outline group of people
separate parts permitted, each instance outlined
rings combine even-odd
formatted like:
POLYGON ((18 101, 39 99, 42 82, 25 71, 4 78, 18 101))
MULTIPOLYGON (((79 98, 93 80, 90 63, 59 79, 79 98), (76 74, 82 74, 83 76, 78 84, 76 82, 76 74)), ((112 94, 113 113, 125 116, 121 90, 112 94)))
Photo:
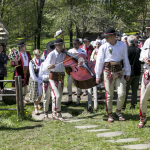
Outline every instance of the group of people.
MULTIPOLYGON (((84 44, 82 46, 79 39, 73 39, 73 48, 68 51, 69 53, 76 54, 81 54, 85 55, 88 60, 92 61, 96 61, 95 70, 95 75, 97 86, 91 88, 84 91, 85 94, 88 93, 88 109, 92 108, 92 90, 93 88, 94 105, 94 109, 98 109, 98 100, 97 87, 102 82, 104 83, 106 100, 106 110, 108 114, 108 122, 114 122, 114 119, 112 109, 112 101, 115 87, 117 91, 118 97, 115 114, 119 121, 124 121, 125 119, 122 114, 121 111, 126 109, 126 105, 128 92, 131 86, 132 90, 132 94, 131 107, 134 109, 137 102, 137 91, 139 86, 139 82, 141 73, 141 63, 145 64, 144 65, 144 73, 142 77, 141 86, 141 90, 139 106, 140 116, 140 121, 137 128, 141 128, 145 125, 146 121, 147 102, 150 96, 149 92, 150 84, 150 73, 149 69, 150 63, 149 52, 150 38, 146 39, 148 37, 141 37, 142 42, 136 45, 138 39, 138 35, 131 35, 127 37, 122 37, 122 41, 118 36, 113 28, 108 28, 104 33, 104 38, 102 41, 99 36, 92 44, 88 37, 83 39, 84 44), (127 38, 127 40, 123 39, 127 38)), ((56 120, 64 121, 64 120, 61 114, 61 101, 63 92, 65 69, 63 62, 66 56, 66 54, 62 52, 63 48, 64 41, 59 38, 54 41, 49 42, 47 45, 47 50, 43 53, 37 49, 33 51, 34 57, 32 60, 30 54, 26 50, 26 44, 22 41, 18 44, 20 56, 21 60, 13 62, 12 60, 11 65, 16 67, 15 68, 14 76, 21 75, 23 80, 23 94, 26 95, 27 90, 27 86, 29 83, 29 94, 30 100, 34 101, 35 112, 36 116, 39 113, 37 109, 41 109, 40 102, 43 94, 44 119, 47 120, 49 119, 48 114, 49 104, 51 100, 52 106, 52 118, 56 120), (42 53, 42 57, 40 57, 42 53)), ((72 76, 68 72, 67 78, 68 100, 65 105, 68 105, 72 103, 72 86, 73 80, 72 76)), ((76 105, 79 105, 81 98, 80 98, 82 89, 77 88, 77 92, 76 105)), ((146 27, 149 37, 150 35, 150 22, 146 27)))

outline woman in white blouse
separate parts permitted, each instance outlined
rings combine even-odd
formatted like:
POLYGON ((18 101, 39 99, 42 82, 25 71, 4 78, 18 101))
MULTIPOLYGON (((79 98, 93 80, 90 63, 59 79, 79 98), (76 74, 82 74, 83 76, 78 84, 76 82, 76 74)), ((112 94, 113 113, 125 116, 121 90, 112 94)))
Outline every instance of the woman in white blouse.
POLYGON ((39 114, 38 109, 41 109, 40 103, 42 95, 42 83, 40 79, 39 81, 39 71, 41 63, 41 61, 40 57, 41 53, 40 50, 37 49, 33 51, 34 57, 30 62, 29 65, 30 78, 29 81, 29 96, 30 100, 34 101, 35 113, 36 115, 39 114))

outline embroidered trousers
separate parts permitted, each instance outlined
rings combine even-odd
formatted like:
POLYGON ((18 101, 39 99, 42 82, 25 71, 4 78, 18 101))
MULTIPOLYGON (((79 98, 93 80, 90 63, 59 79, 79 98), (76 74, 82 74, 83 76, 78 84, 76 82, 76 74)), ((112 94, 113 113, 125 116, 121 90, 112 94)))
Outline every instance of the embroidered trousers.
POLYGON ((63 91, 64 81, 59 81, 49 80, 50 85, 51 89, 52 103, 52 111, 61 111, 61 102, 63 91))
MULTIPOLYGON (((67 78, 67 85, 68 95, 72 95, 72 85, 73 81, 71 75, 68 75, 67 78)), ((80 96, 81 90, 80 88, 77 88, 77 96, 80 96)))
POLYGON ((145 116, 147 111, 147 103, 150 96, 150 75, 148 75, 148 70, 145 70, 145 71, 142 77, 141 88, 140 97, 139 108, 140 116, 145 116))
MULTIPOLYGON (((93 88, 94 102, 94 109, 97 109, 98 108, 98 104, 97 91, 97 86, 96 86, 94 87, 93 88)), ((88 91, 88 104, 92 104, 92 88, 89 88, 88 91)))
POLYGON ((107 113, 112 113, 112 101, 114 94, 114 86, 115 86, 117 91, 118 97, 116 109, 119 110, 121 110, 125 100, 126 93, 125 82, 124 78, 123 71, 115 72, 115 73, 108 71, 104 70, 103 74, 104 80, 105 91, 106 103, 106 109, 107 113))
POLYGON ((51 90, 49 82, 47 83, 43 83, 43 88, 42 86, 43 90, 43 102, 44 112, 47 112, 49 109, 49 103, 51 94, 51 90))

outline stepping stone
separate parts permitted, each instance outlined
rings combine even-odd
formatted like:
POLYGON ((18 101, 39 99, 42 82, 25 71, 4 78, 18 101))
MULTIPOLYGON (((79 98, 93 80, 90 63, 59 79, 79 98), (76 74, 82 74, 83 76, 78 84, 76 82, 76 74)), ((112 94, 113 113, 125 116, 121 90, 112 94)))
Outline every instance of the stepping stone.
POLYGON ((142 144, 130 145, 120 146, 123 148, 134 149, 138 150, 136 149, 145 149, 150 148, 150 143, 146 144, 142 144))
POLYGON ((139 138, 128 138, 124 139, 119 139, 115 141, 116 140, 104 140, 107 142, 113 142, 111 143, 119 142, 117 143, 124 142, 131 142, 139 140, 139 138))
POLYGON ((86 119, 80 119, 76 120, 68 120, 64 122, 67 122, 71 123, 75 122, 84 121, 86 119))
POLYGON ((98 125, 89 125, 87 126, 73 126, 76 128, 81 129, 94 128, 100 126, 98 125))
POLYGON ((96 129, 94 130, 87 130, 84 132, 96 132, 103 131, 107 131, 111 129, 96 129))
MULTIPOLYGON (((32 118, 34 118, 36 120, 43 120, 44 118, 44 112, 43 111, 39 111, 39 115, 35 115, 34 111, 33 110, 31 116, 32 114, 32 118)), ((63 117, 66 118, 72 118, 72 115, 66 112, 62 112, 64 111, 61 112, 63 117)), ((51 118, 52 118, 52 112, 50 111, 48 111, 48 117, 51 118)))
POLYGON ((117 131, 115 132, 108 132, 97 134, 97 137, 110 137, 119 136, 125 133, 122 131, 117 131))

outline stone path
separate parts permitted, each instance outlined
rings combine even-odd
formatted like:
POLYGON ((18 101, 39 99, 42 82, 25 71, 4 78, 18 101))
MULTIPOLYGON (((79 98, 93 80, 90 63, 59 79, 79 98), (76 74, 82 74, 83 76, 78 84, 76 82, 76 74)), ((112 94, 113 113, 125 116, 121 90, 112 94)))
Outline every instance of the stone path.
MULTIPOLYGON (((34 111, 32 111, 32 118, 34 118, 36 120, 43 120, 44 118, 44 112, 43 111, 39 111, 40 115, 36 115, 35 116, 34 111)), ((65 118, 72 118, 72 115, 66 112, 63 112, 62 110, 62 116, 65 118)), ((52 118, 52 112, 50 111, 48 111, 48 117, 51 118, 52 118)))
POLYGON ((76 128, 81 129, 94 128, 100 126, 98 125, 88 125, 86 126, 73 126, 76 128))
POLYGON ((84 121, 86 119, 79 119, 75 120, 68 120, 64 122, 67 122, 71 123, 75 122, 84 121))
POLYGON ((117 131, 115 132, 108 132, 97 134, 97 137, 110 137, 119 136, 125 133, 122 131, 117 131))
POLYGON ((138 150, 139 149, 145 149, 150 148, 150 143, 146 144, 142 144, 130 145, 120 146, 123 148, 134 149, 138 150))
POLYGON ((85 132, 96 132, 107 131, 111 129, 96 129, 94 130, 85 130, 85 132))
POLYGON ((107 142, 113 142, 111 143, 120 142, 127 142, 138 141, 140 139, 138 138, 127 138, 125 139, 121 139, 114 141, 116 140, 104 140, 107 142))

